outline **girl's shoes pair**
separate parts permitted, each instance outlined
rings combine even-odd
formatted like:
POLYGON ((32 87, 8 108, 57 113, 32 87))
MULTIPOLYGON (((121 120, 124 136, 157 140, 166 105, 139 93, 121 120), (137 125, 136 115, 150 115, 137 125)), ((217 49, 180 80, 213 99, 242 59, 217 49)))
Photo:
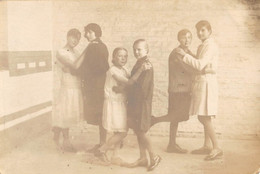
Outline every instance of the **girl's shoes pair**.
POLYGON ((223 151, 220 149, 213 149, 210 153, 210 154, 205 157, 204 160, 208 161, 217 159, 223 156, 223 151))
POLYGON ((140 166, 143 167, 147 167, 147 171, 151 171, 155 169, 157 167, 161 160, 161 157, 158 155, 157 155, 150 161, 150 165, 148 167, 148 160, 146 158, 142 159, 138 159, 136 162, 128 164, 125 166, 131 168, 140 166))
POLYGON ((77 151, 70 142, 71 141, 64 140, 62 147, 57 139, 54 139, 55 144, 58 149, 63 151, 70 152, 74 153, 77 152, 77 151))
POLYGON ((111 164, 117 165, 120 166, 125 166, 128 164, 119 157, 112 157, 111 160, 111 164))
POLYGON ((158 155, 156 155, 150 163, 152 163, 148 166, 147 171, 151 171, 158 166, 161 160, 161 157, 158 155))
POLYGON ((62 150, 69 152, 75 153, 77 151, 73 146, 70 141, 66 140, 63 141, 62 150))
POLYGON ((191 151, 191 154, 199 154, 197 155, 202 154, 209 154, 210 153, 212 149, 209 147, 204 146, 198 149, 194 149, 196 150, 191 151))
POLYGON ((212 149, 208 147, 201 147, 201 148, 194 150, 190 153, 195 154, 207 154, 207 156, 203 159, 207 161, 208 161, 217 159, 223 156, 223 152, 222 150, 218 148, 216 149, 212 149))
POLYGON ((100 160, 105 163, 110 163, 110 162, 107 157, 105 152, 103 152, 98 149, 94 152, 94 156, 98 158, 100 160))

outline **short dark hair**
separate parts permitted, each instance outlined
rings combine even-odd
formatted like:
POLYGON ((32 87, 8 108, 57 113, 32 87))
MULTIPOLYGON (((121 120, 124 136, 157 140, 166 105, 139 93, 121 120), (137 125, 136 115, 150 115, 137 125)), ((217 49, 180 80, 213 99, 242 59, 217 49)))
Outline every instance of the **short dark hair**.
POLYGON ((92 23, 88 24, 88 25, 84 27, 85 31, 86 31, 90 30, 94 32, 96 37, 98 37, 98 38, 102 36, 102 32, 101 27, 97 24, 95 23, 92 23))
POLYGON ((198 22, 195 27, 196 27, 197 30, 199 30, 203 27, 205 27, 210 31, 212 31, 211 26, 209 22, 205 20, 202 20, 198 22))
POLYGON ((186 29, 183 29, 179 31, 177 35, 177 39, 180 40, 180 37, 187 34, 188 33, 190 33, 192 36, 192 32, 191 34, 190 30, 186 29))
POLYGON ((112 55, 112 63, 115 64, 115 59, 118 52, 118 51, 123 50, 127 52, 125 53, 128 53, 127 49, 123 47, 118 47, 114 49, 112 55))
POLYGON ((72 36, 77 37, 79 40, 81 37, 81 33, 78 29, 74 28, 72 29, 70 29, 67 33, 67 37, 72 36))
POLYGON ((144 39, 139 39, 135 41, 133 45, 133 49, 135 45, 141 42, 145 42, 146 44, 147 53, 149 53, 149 47, 147 41, 144 39))

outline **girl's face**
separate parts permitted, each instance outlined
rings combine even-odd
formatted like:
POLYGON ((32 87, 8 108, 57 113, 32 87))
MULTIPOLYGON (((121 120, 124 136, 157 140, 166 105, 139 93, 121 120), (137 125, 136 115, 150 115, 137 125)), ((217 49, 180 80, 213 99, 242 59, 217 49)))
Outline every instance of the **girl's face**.
POLYGON ((184 35, 181 35, 179 39, 179 41, 181 45, 182 46, 187 48, 191 45, 192 37, 191 33, 189 32, 184 35))
POLYGON ((75 36, 68 36, 67 38, 67 42, 70 47, 73 48, 75 47, 79 44, 80 38, 75 36))
POLYGON ((87 38, 88 41, 92 41, 96 39, 95 32, 91 30, 87 30, 86 32, 85 30, 85 34, 84 37, 87 38))
POLYGON ((206 28, 208 27, 204 26, 198 30, 197 31, 198 38, 202 41, 203 41, 209 38, 211 34, 211 31, 206 28))
POLYGON ((124 50, 119 50, 116 55, 115 62, 117 66, 123 66, 127 63, 128 53, 124 50))
POLYGON ((136 44, 135 44, 133 49, 135 57, 137 58, 135 59, 139 59, 144 57, 147 56, 148 52, 147 50, 147 46, 145 42, 140 42, 136 44))

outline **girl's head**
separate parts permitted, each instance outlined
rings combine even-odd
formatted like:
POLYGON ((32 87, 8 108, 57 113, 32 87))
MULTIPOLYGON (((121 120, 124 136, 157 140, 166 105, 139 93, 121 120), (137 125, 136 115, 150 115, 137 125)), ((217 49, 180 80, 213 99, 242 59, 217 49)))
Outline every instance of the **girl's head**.
POLYGON ((203 41, 209 38, 212 32, 211 26, 209 22, 205 20, 203 20, 199 21, 196 25, 196 26, 198 38, 202 41, 203 41))
POLYGON ((143 58, 143 57, 147 56, 149 52, 149 48, 148 44, 145 39, 139 39, 135 41, 133 45, 133 48, 134 54, 137 60, 138 59, 143 58))
POLYGON ((188 48, 190 46, 192 39, 192 33, 187 29, 183 29, 179 31, 177 36, 178 40, 179 41, 181 46, 184 47, 188 48))
POLYGON ((84 31, 85 29, 85 33, 84 37, 88 39, 88 41, 92 41, 96 39, 96 38, 100 38, 102 36, 102 32, 101 28, 98 24, 94 23, 92 23, 88 24, 86 27, 85 25, 84 31))
POLYGON ((81 35, 80 31, 78 29, 72 28, 74 29, 70 29, 67 33, 67 44, 72 48, 73 48, 78 45, 79 41, 80 41, 81 35))
POLYGON ((128 53, 128 52, 125 48, 121 47, 118 47, 114 49, 112 57, 112 63, 116 66, 123 66, 127 63, 128 53))

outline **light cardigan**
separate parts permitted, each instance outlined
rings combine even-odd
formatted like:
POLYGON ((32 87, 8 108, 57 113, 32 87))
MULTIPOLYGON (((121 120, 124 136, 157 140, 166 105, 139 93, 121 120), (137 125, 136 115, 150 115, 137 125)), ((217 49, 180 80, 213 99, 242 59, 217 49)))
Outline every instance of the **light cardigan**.
POLYGON ((185 54, 185 55, 183 58, 183 62, 196 69, 199 71, 202 71, 205 67, 205 70, 214 70, 216 73, 218 62, 217 64, 219 54, 218 47, 214 40, 211 38, 210 38, 206 40, 199 46, 197 53, 197 59, 193 57, 189 54, 185 54))
POLYGON ((197 53, 197 59, 188 54, 185 54, 182 60, 184 63, 192 67, 200 72, 194 76, 193 82, 192 95, 192 99, 190 109, 190 115, 194 115, 211 116, 217 114, 218 100, 218 88, 217 77, 216 73, 212 74, 208 73, 202 73, 212 70, 217 72, 217 65, 219 53, 218 51, 218 47, 213 39, 209 38, 202 43, 199 47, 197 53))

